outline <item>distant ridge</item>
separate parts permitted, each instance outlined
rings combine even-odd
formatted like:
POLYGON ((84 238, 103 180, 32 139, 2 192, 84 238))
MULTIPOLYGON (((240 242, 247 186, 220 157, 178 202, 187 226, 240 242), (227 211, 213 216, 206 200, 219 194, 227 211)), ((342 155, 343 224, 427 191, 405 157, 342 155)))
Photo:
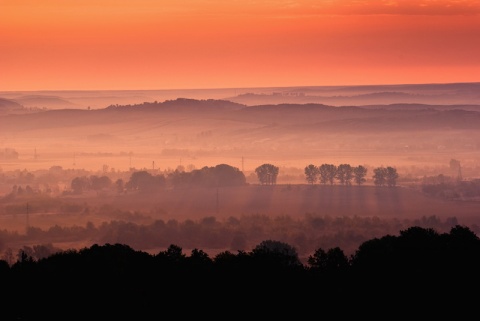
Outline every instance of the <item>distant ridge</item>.
POLYGON ((46 95, 26 95, 13 99, 17 102, 21 104, 26 107, 50 109, 55 108, 53 109, 79 108, 80 106, 60 97, 56 96, 46 95))
POLYGON ((162 102, 147 102, 131 105, 112 105, 105 108, 92 110, 76 109, 49 110, 40 112, 30 112, 26 115, 14 115, 4 122, 3 128, 20 129, 60 128, 93 125, 104 126, 124 124, 135 129, 140 122, 146 126, 156 126, 161 122, 165 124, 177 124, 170 130, 181 131, 182 124, 201 132, 209 129, 212 122, 221 127, 228 122, 230 125, 226 127, 232 129, 234 125, 244 129, 244 124, 255 124, 266 127, 261 131, 274 130, 270 135, 280 136, 288 132, 293 134, 307 130, 338 132, 360 131, 365 132, 425 130, 461 129, 468 130, 480 128, 480 105, 451 105, 403 104, 360 106, 332 106, 314 103, 304 104, 269 104, 249 106, 224 100, 179 98, 162 102))
POLYGON ((2 98, 0 98, 0 114, 5 114, 15 112, 19 112, 24 110, 24 106, 14 101, 8 99, 2 98))
POLYGON ((468 83, 447 83, 364 85, 310 86, 265 87, 221 88, 186 89, 130 90, 60 90, 38 91, 0 91, 0 97, 17 102, 28 108, 33 107, 51 109, 79 108, 88 109, 98 109, 113 105, 126 105, 130 104, 139 105, 145 102, 159 102, 174 101, 178 99, 185 99, 208 100, 212 99, 228 101, 250 106, 265 104, 296 103, 294 104, 317 103, 334 106, 347 106, 406 104, 454 105, 480 105, 480 82, 472 82, 468 83))
MULTIPOLYGON (((250 106, 219 99, 202 99, 178 98, 173 100, 147 102, 130 105, 113 105, 100 109, 64 109, 5 114, 0 115, 0 138, 14 148, 28 142, 30 151, 55 149, 55 153, 62 153, 69 158, 75 152, 88 152, 97 151, 115 153, 123 155, 130 150, 139 155, 149 155, 155 153, 171 166, 178 165, 178 159, 194 162, 232 157, 238 162, 241 157, 248 157, 250 163, 267 161, 274 159, 311 162, 316 159, 319 163, 329 159, 333 162, 346 161, 344 157, 356 162, 398 163, 427 162, 445 166, 451 158, 461 153, 469 153, 469 159, 478 159, 480 132, 480 105, 408 104, 404 103, 369 106, 333 106, 319 103, 297 104, 292 103, 264 104, 250 106)), ((146 166, 152 164, 150 159, 146 166)))
POLYGON ((456 104, 461 105, 480 105, 480 83, 453 83, 449 84, 425 84, 385 85, 343 86, 331 86, 278 88, 274 90, 259 92, 261 91, 248 91, 226 98, 228 100, 249 105, 291 103, 319 103, 336 106, 349 105, 359 106, 366 105, 372 105, 405 104, 410 103, 425 104, 448 105, 456 104))
POLYGON ((107 110, 127 110, 131 111, 135 110, 140 111, 174 111, 178 112, 211 111, 239 110, 245 107, 245 105, 226 100, 206 99, 200 99, 200 100, 188 98, 178 98, 174 100, 167 100, 163 102, 145 102, 141 104, 125 105, 111 105, 105 108, 107 110))
POLYGON ((379 105, 363 105, 360 107, 368 109, 379 109, 402 110, 420 110, 424 109, 445 110, 455 110, 476 111, 480 111, 480 105, 474 104, 462 104, 456 105, 458 104, 446 105, 437 105, 423 104, 413 103, 409 104, 405 103, 395 103, 397 104, 379 105))

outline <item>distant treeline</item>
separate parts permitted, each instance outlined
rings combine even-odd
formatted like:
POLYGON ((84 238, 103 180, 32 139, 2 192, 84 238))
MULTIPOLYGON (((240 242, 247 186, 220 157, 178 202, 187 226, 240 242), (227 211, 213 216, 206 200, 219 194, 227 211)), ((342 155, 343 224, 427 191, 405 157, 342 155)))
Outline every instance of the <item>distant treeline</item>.
MULTIPOLYGON (((86 190, 94 190, 99 191, 109 189, 113 186, 120 192, 132 191, 151 192, 167 188, 202 187, 212 187, 239 186, 247 184, 245 174, 237 168, 227 164, 221 164, 211 167, 206 166, 200 169, 194 169, 186 172, 183 167, 164 174, 153 174, 146 170, 134 171, 126 182, 122 179, 117 179, 114 183, 107 175, 99 176, 95 175, 76 177, 71 181, 71 189, 73 193, 79 194, 86 190)), ((342 185, 351 185, 353 179, 357 185, 362 185, 366 180, 367 168, 361 165, 356 167, 346 164, 341 164, 337 166, 333 164, 324 164, 317 166, 310 164, 305 169, 305 179, 310 185, 318 182, 323 185, 328 184, 332 185, 336 182, 342 185)), ((398 174, 396 168, 390 166, 386 167, 381 166, 374 169, 372 178, 375 185, 392 187, 396 185, 398 174)), ((255 170, 259 183, 263 185, 275 185, 279 174, 279 167, 268 163, 258 166, 255 170)))
POLYGON ((364 241, 354 254, 347 256, 341 248, 317 248, 304 265, 300 260, 296 249, 290 244, 274 240, 263 240, 250 251, 223 251, 212 257, 199 248, 193 248, 188 256, 179 245, 172 244, 166 249, 153 254, 135 250, 123 243, 95 245, 78 250, 61 251, 37 261, 24 252, 17 263, 10 265, 5 261, 0 261, 0 279, 4 296, 2 314, 4 320, 73 319, 91 319, 93 315, 98 319, 108 320, 130 318, 145 319, 154 315, 169 314, 202 318, 217 313, 245 317, 252 315, 274 317, 292 315, 299 317, 314 313, 321 315, 353 316, 393 314, 397 316, 405 314, 426 313, 431 317, 447 313, 473 312, 477 304, 471 303, 480 284, 480 239, 467 227, 456 225, 447 233, 439 233, 433 229, 414 226, 400 232, 398 236, 389 235, 364 241))
POLYGON ((438 176, 424 177, 422 181, 421 189, 423 193, 436 197, 449 200, 480 200, 480 179, 475 179, 467 181, 443 175, 436 175, 438 176))
MULTIPOLYGON (((18 170, 10 172, 0 172, 0 183, 11 185, 11 191, 0 200, 8 202, 21 195, 32 196, 36 194, 81 194, 87 191, 124 193, 134 191, 146 193, 168 188, 240 186, 247 184, 247 178, 242 171, 236 167, 226 164, 219 164, 215 166, 197 169, 190 163, 187 167, 180 165, 175 169, 162 170, 138 169, 132 168, 128 171, 121 172, 110 169, 108 165, 103 165, 103 171, 92 172, 83 170, 65 170, 59 166, 53 166, 48 170, 32 172, 18 170), (59 183, 66 186, 60 191, 59 183)), ((384 166, 369 168, 362 165, 355 166, 345 163, 336 165, 326 163, 318 165, 310 164, 301 169, 297 169, 296 180, 303 179, 305 183, 327 185, 361 185, 369 181, 375 185, 393 187, 400 181, 404 184, 418 185, 421 191, 432 196, 448 199, 469 199, 480 196, 478 178, 464 179, 461 174, 460 161, 451 158, 449 172, 455 175, 438 174, 434 175, 426 175, 414 177, 409 174, 404 174, 401 178, 395 166, 384 166)), ((258 166, 248 177, 248 182, 257 182, 263 185, 274 185, 283 170, 273 164, 266 163, 258 166)), ((285 173, 285 177, 293 178, 285 173)))
MULTIPOLYGON (((123 219, 113 220, 97 226, 90 222, 83 226, 76 225, 64 227, 56 225, 44 230, 34 226, 29 226, 26 234, 15 231, 0 230, 0 252, 4 252, 0 258, 12 264, 21 257, 22 252, 37 260, 52 254, 58 250, 51 244, 65 242, 109 244, 119 243, 128 245, 136 249, 145 250, 159 248, 166 248, 172 243, 188 249, 198 247, 216 252, 220 250, 243 251, 249 250, 264 239, 274 239, 290 244, 295 247, 301 258, 305 258, 319 248, 341 247, 349 255, 355 251, 361 243, 369 239, 386 235, 398 235, 400 230, 416 226, 434 229, 444 233, 459 223, 455 217, 443 220, 435 216, 425 217, 413 220, 395 218, 383 219, 376 217, 335 217, 306 214, 304 219, 294 219, 288 216, 271 217, 264 215, 247 215, 220 220, 211 215, 202 219, 179 221, 174 219, 166 220, 156 220, 149 224, 138 224, 133 222, 140 213, 122 212, 116 210, 116 216, 123 219), (9 244, 37 244, 33 246, 24 246, 20 249, 15 249, 9 244)), ((480 228, 474 225, 468 228, 480 234, 480 228)))
MULTIPOLYGON (((70 193, 80 194, 88 190, 100 191, 115 190, 119 192, 138 191, 143 193, 156 191, 167 188, 240 186, 247 184, 247 180, 243 172, 236 167, 226 164, 219 164, 211 167, 206 166, 200 169, 193 168, 187 171, 184 166, 180 166, 176 169, 159 173, 145 169, 130 171, 128 180, 123 178, 111 179, 112 173, 107 172, 107 165, 102 175, 82 173, 86 175, 72 177, 70 183, 70 190, 64 191, 64 195, 70 193)), ((305 181, 310 184, 318 183, 323 185, 330 184, 351 185, 353 180, 357 186, 366 183, 367 168, 361 165, 355 167, 348 164, 322 164, 318 166, 310 164, 304 168, 305 181)), ((7 200, 11 199, 17 194, 24 194, 31 195, 42 192, 32 186, 36 177, 31 173, 24 171, 18 171, 15 181, 14 179, 11 193, 7 196, 7 200), (20 184, 26 184, 23 188, 20 184)), ((395 186, 399 176, 395 167, 389 166, 385 167, 381 166, 373 169, 372 181, 377 186, 395 186)), ((269 163, 265 163, 255 168, 254 172, 260 184, 265 185, 275 185, 280 171, 279 167, 269 163)), ((50 172, 62 172, 62 169, 55 168, 50 172)), ((5 173, 0 178, 5 178, 5 173)))

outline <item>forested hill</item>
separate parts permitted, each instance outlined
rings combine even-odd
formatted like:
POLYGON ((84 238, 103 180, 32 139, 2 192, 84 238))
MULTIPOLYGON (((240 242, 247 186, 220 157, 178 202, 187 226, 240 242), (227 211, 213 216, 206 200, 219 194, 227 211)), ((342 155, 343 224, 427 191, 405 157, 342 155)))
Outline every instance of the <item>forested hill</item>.
MULTIPOLYGON (((188 119, 193 118, 204 121, 221 119, 227 121, 236 122, 238 127, 242 123, 251 123, 280 126, 302 125, 315 126, 316 130, 328 129, 341 131, 346 129, 365 130, 399 130, 460 129, 475 129, 480 128, 480 106, 474 105, 442 105, 406 104, 334 107, 322 104, 311 103, 307 104, 285 104, 248 106, 224 100, 200 100, 180 98, 161 102, 146 102, 142 104, 128 105, 112 105, 102 109, 92 110, 69 109, 41 111, 22 115, 4 115, 4 128, 10 130, 28 127, 30 131, 36 128, 78 126, 94 124, 105 125, 120 123, 131 123, 135 121, 157 122, 172 119, 188 119)), ((208 122, 199 122, 197 127, 208 126, 208 122)))
MULTIPOLYGON (((360 158, 372 160, 372 151, 422 151, 455 150, 477 151, 480 137, 480 108, 476 110, 471 106, 462 110, 460 104, 448 108, 444 106, 422 105, 413 109, 412 105, 376 106, 348 106, 338 107, 319 104, 288 104, 248 106, 224 100, 211 100, 177 99, 171 101, 151 102, 136 105, 116 105, 101 109, 72 109, 52 110, 0 116, 0 136, 8 140, 9 147, 26 146, 31 152, 36 148, 44 151, 54 146, 68 146, 61 150, 70 155, 77 150, 89 151, 100 149, 115 153, 133 150, 139 154, 176 150, 199 158, 198 153, 237 157, 252 155, 262 159, 282 158, 294 156, 301 158, 310 158, 321 150, 340 150, 350 153, 355 149, 355 158, 347 162, 361 162, 360 158)), ((375 162, 383 163, 387 161, 383 157, 375 162)), ((444 164, 450 161, 437 159, 444 164)), ((300 166, 305 166, 303 159, 300 166)))
POLYGON ((245 107, 245 105, 225 100, 220 100, 210 99, 202 100, 183 98, 178 98, 174 100, 167 100, 163 102, 145 102, 141 104, 125 105, 111 105, 105 108, 108 110, 137 111, 154 111, 163 112, 167 111, 172 112, 208 112, 230 110, 237 110, 245 107))

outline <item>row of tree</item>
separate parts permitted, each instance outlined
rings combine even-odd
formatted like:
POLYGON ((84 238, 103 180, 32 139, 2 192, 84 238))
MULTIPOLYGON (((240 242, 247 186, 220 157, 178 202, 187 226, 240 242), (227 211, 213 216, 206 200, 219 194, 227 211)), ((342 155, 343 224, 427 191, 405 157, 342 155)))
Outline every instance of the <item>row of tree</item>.
POLYGON ((319 183, 324 185, 328 183, 333 185, 336 179, 342 185, 351 185, 352 179, 354 180, 357 185, 361 185, 366 181, 365 177, 367 173, 367 168, 360 166, 354 167, 349 164, 341 164, 337 166, 333 164, 324 164, 317 166, 311 164, 306 166, 304 170, 307 182, 310 184, 314 184, 318 181, 319 183))
MULTIPOLYGON (((191 164, 187 167, 180 165, 174 170, 170 169, 163 171, 131 168, 129 172, 111 171, 107 173, 108 165, 103 165, 103 170, 93 174, 84 170, 65 170, 59 166, 52 166, 48 171, 38 170, 37 176, 26 170, 18 170, 10 172, 0 172, 0 182, 11 183, 14 187, 13 194, 34 194, 43 191, 49 193, 60 193, 64 182, 70 182, 72 192, 79 193, 85 190, 94 190, 99 191, 109 188, 118 188, 121 192, 126 188, 125 184, 134 172, 146 172, 138 175, 144 175, 146 181, 150 181, 149 185, 154 186, 164 185, 173 187, 177 185, 196 184, 200 181, 204 181, 201 185, 216 185, 218 180, 220 185, 228 178, 220 176, 212 180, 204 178, 199 180, 197 176, 205 176, 206 167, 195 171, 195 167, 191 164), (20 187, 19 184, 27 184, 27 188, 20 187), (39 187, 41 181, 45 187, 39 187), (159 176, 153 180, 151 176, 159 176), (189 179, 195 175, 196 179, 189 179), (61 181, 61 186, 56 184, 61 181), (198 175, 200 171, 202 175, 198 175)), ((338 183, 344 185, 356 184, 361 185, 367 181, 367 168, 363 166, 354 167, 348 164, 341 164, 337 166, 333 164, 323 164, 319 166, 310 164, 304 168, 305 181, 310 184, 331 184, 338 183)), ((261 185, 275 185, 280 172, 279 167, 266 163, 256 167, 254 174, 261 185)), ((395 186, 398 176, 395 168, 390 166, 386 167, 373 168, 372 182, 378 186, 382 185, 395 186)), ((424 176, 424 180, 434 181, 427 184, 436 184, 453 178, 452 183, 463 182, 462 171, 459 160, 451 159, 449 164, 451 175, 440 174, 435 176, 424 176)), ((244 179, 239 173, 239 169, 222 163, 220 166, 228 168, 232 172, 236 172, 236 183, 243 184, 244 179)), ((417 176, 407 173, 403 180, 410 178, 414 181, 417 176)))
MULTIPOLYGON (((115 188, 118 192, 131 191, 151 192, 167 188, 180 188, 189 186, 208 187, 240 186, 246 184, 246 178, 243 172, 237 168, 226 164, 220 164, 213 167, 205 167, 189 171, 179 170, 172 171, 165 174, 153 174, 147 170, 134 171, 126 183, 121 177, 114 182, 108 175, 95 175, 74 177, 70 184, 71 191, 76 194, 80 194, 88 190, 100 191, 115 188)), ((346 164, 341 164, 337 166, 333 164, 324 164, 317 166, 310 164, 304 170, 306 181, 310 184, 333 184, 337 182, 342 185, 351 185, 353 180, 358 186, 366 182, 367 168, 361 165, 356 167, 346 164)), ((395 186, 399 175, 394 167, 374 167, 373 183, 378 186, 395 186)), ((275 185, 279 174, 279 167, 266 163, 259 166, 254 170, 261 185, 275 185)), ((25 193, 34 195, 34 191, 28 184, 24 190, 21 186, 14 185, 12 193, 18 195, 25 193)))
MULTIPOLYGON (((304 168, 306 180, 309 184, 315 184, 317 181, 321 184, 329 184, 333 185, 336 179, 341 185, 351 185, 353 180, 358 186, 366 182, 367 168, 361 165, 355 167, 348 164, 341 164, 337 166, 333 164, 324 164, 317 166, 310 164, 304 168)), ((374 169, 373 181, 376 186, 395 186, 398 178, 398 174, 395 168, 389 166, 385 167, 381 166, 374 169)))
MULTIPOLYGON (((245 175, 238 168, 225 164, 220 164, 213 167, 204 167, 200 169, 195 169, 189 172, 176 170, 171 172, 166 175, 162 174, 155 175, 145 170, 133 172, 128 182, 119 179, 114 183, 119 191, 153 191, 166 188, 168 186, 175 188, 190 186, 214 187, 246 185, 245 175)), ((340 185, 351 185, 353 180, 358 186, 366 182, 367 168, 361 165, 355 167, 348 164, 341 164, 337 166, 333 164, 324 164, 317 166, 310 164, 304 168, 306 180, 309 184, 321 183, 333 185, 337 180, 340 185)), ((93 175, 89 177, 75 177, 71 183, 71 188, 74 193, 79 193, 87 189, 100 190, 108 188, 113 184, 108 176, 101 176, 93 175)), ((398 176, 396 168, 390 166, 386 167, 380 167, 374 168, 373 183, 378 186, 395 186, 398 176)), ((280 167, 265 162, 254 170, 261 185, 276 185, 280 167)))
MULTIPOLYGON (((313 164, 309 164, 304 169, 305 177, 307 182, 312 185, 318 182, 324 185, 328 184, 333 185, 336 181, 342 185, 351 185, 353 180, 358 186, 366 182, 367 168, 361 165, 355 167, 348 164, 341 164, 337 166, 333 164, 324 164, 317 166, 313 164)), ((389 166, 385 167, 381 166, 373 169, 374 172, 373 179, 374 184, 378 186, 396 186, 396 182, 399 177, 396 168, 389 166)), ((278 173, 279 175, 279 167, 268 163, 264 163, 255 169, 259 182, 263 185, 272 185, 276 184, 278 173)))

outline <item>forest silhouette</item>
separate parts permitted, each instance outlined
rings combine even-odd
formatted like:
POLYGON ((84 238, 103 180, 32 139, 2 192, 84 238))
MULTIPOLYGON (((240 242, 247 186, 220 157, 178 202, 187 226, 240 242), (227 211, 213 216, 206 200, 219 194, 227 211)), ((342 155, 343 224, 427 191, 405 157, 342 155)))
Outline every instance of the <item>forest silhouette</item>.
MULTIPOLYGON (((227 314, 238 313, 238 317, 256 310, 259 316, 269 312, 270 317, 299 310, 297 316, 321 306, 321 313, 335 313, 346 316, 353 312, 335 310, 340 305, 366 308, 374 303, 373 309, 398 307, 405 313, 417 307, 428 311, 430 304, 446 311, 456 308, 456 304, 480 285, 480 239, 468 227, 456 225, 447 233, 440 233, 430 228, 412 227, 401 231, 398 236, 388 235, 363 242, 354 254, 347 256, 341 248, 316 249, 305 264, 301 262, 295 248, 287 243, 274 240, 263 240, 250 251, 223 251, 211 257, 201 249, 195 248, 187 255, 179 245, 171 244, 167 249, 154 254, 136 250, 122 243, 95 245, 81 249, 60 251, 37 261, 25 253, 12 265, 0 260, 0 277, 5 295, 3 314, 8 320, 59 319, 83 319, 90 318, 110 320, 132 316, 143 318, 149 316, 155 311, 159 316, 171 309, 176 310, 168 312, 186 316, 207 316, 207 309, 218 310, 221 306, 232 309, 227 314), (181 306, 188 311, 178 311, 181 306)), ((440 310, 431 310, 432 316, 440 310)))

